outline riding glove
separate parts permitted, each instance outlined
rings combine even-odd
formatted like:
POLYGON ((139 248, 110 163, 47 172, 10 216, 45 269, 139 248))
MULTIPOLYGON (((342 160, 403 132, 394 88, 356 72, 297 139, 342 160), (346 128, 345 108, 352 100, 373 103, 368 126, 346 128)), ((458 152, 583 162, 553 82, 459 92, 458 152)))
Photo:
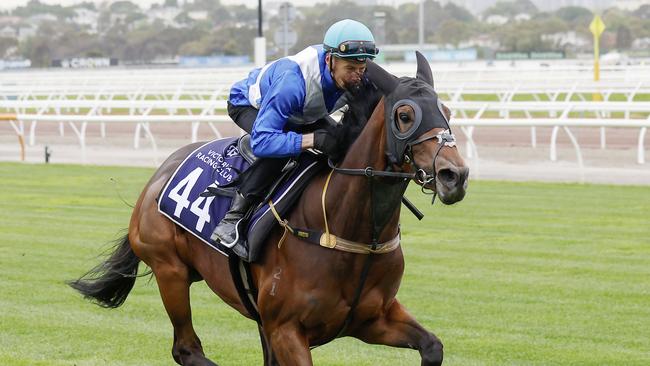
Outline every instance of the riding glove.
POLYGON ((314 132, 314 148, 324 153, 329 156, 337 155, 341 148, 340 143, 342 139, 342 129, 333 126, 323 129, 319 129, 314 132))

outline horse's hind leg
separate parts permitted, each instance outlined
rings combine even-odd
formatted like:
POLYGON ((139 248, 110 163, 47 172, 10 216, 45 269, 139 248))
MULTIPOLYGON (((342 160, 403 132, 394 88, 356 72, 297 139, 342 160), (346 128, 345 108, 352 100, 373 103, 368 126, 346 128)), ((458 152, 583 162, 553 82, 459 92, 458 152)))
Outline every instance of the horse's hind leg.
POLYGON ((189 290, 191 283, 189 268, 177 258, 169 263, 159 263, 152 267, 160 291, 161 297, 174 329, 174 342, 172 350, 172 354, 175 361, 180 365, 213 366, 217 365, 205 357, 200 341, 193 328, 191 317, 189 290))
POLYGON ((421 366, 440 366, 443 361, 443 346, 441 341, 433 334, 424 329, 404 308, 396 299, 392 305, 386 313, 368 324, 364 324, 363 328, 358 329, 351 335, 365 342, 373 344, 380 344, 398 347, 417 349, 420 353, 422 359, 421 366))

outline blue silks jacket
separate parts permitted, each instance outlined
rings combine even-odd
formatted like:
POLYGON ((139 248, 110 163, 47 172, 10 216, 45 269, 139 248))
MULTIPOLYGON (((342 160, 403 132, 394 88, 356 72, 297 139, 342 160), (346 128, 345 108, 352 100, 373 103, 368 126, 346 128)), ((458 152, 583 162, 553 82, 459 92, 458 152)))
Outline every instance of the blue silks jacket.
POLYGON ((247 78, 235 83, 230 90, 229 102, 236 106, 252 106, 260 110, 253 125, 251 136, 251 143, 254 154, 259 157, 279 157, 298 156, 301 151, 302 135, 293 131, 296 125, 308 124, 326 116, 331 112, 344 91, 337 88, 326 65, 324 51, 322 45, 309 47, 294 56, 285 57, 250 72, 247 78))

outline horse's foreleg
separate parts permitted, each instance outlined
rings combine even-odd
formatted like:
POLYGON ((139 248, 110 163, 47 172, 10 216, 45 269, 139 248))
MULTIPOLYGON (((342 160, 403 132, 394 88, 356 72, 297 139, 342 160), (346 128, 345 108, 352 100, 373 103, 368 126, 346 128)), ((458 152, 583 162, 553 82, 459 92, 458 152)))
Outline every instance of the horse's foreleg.
POLYGON ((264 362, 264 366, 277 366, 278 364, 273 353, 270 343, 267 339, 262 328, 258 326, 260 337, 261 343, 263 351, 264 362))
POLYGON ((365 342, 373 344, 380 344, 398 347, 417 349, 420 353, 422 360, 421 365, 425 366, 438 366, 442 364, 443 358, 443 346, 441 341, 433 334, 424 329, 405 309, 396 299, 395 301, 385 314, 359 329, 351 335, 365 342))
POLYGON ((191 317, 189 290, 191 284, 188 267, 179 260, 172 264, 165 263, 153 266, 152 269, 157 281, 163 303, 171 321, 174 329, 174 342, 172 350, 172 354, 175 361, 181 365, 188 365, 215 366, 217 365, 205 357, 200 341, 193 328, 191 317))
POLYGON ((287 323, 279 326, 267 331, 267 337, 271 345, 272 351, 278 363, 283 366, 312 366, 313 364, 308 342, 306 337, 303 333, 299 331, 299 326, 287 323))

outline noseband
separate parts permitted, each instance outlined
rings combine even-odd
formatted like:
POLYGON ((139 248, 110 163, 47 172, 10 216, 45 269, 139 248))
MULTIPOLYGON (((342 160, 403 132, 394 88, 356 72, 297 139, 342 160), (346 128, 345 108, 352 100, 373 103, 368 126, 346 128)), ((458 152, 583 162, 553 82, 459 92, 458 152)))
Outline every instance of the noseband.
POLYGON ((416 169, 414 180, 421 185, 421 191, 425 194, 433 194, 432 205, 436 195, 436 191, 430 188, 426 188, 425 185, 435 184, 437 175, 436 166, 436 160, 443 147, 452 147, 456 146, 456 140, 455 135, 451 133, 449 129, 439 131, 437 135, 425 136, 407 144, 406 151, 404 157, 404 161, 412 165, 416 169), (412 147, 416 145, 432 139, 437 139, 438 145, 439 145, 434 155, 432 165, 432 174, 427 173, 424 169, 418 166, 413 157, 412 147))

